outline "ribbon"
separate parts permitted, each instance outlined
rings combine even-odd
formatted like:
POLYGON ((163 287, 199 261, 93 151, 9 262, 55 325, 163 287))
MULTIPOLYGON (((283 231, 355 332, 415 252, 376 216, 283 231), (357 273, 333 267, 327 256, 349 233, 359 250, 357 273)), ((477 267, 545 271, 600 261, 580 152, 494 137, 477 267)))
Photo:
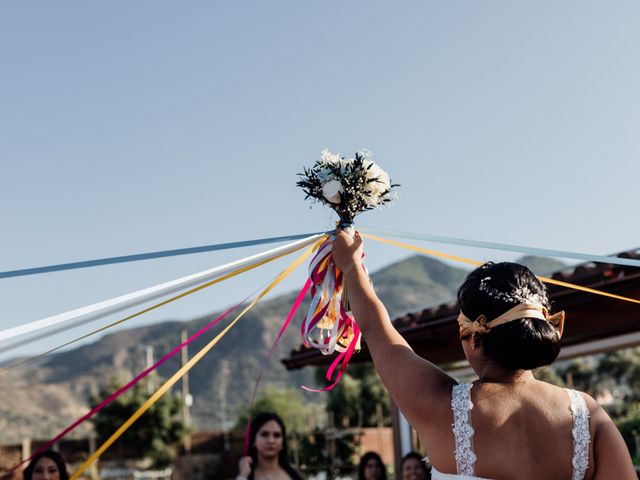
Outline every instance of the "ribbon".
MULTIPOLYGON (((307 280, 296 298, 272 346, 269 351, 266 364, 262 367, 254 385, 250 401, 249 413, 245 430, 243 451, 245 456, 249 454, 250 432, 251 417, 250 413, 255 402, 258 389, 265 371, 270 364, 272 356, 281 338, 288 327, 293 317, 298 309, 311 285, 310 279, 307 280)), ((312 248, 314 252, 322 243, 325 238, 321 238, 312 248)))
MULTIPOLYGON (((307 280, 296 298, 280 330, 280 331, 271 348, 268 355, 267 365, 269 365, 274 351, 282 336, 289 325, 293 317, 303 300, 311 285, 311 280, 307 278, 307 280)), ((251 417, 250 413, 254 404, 259 386, 267 366, 263 366, 256 380, 252 393, 250 402, 249 413, 245 430, 243 451, 245 456, 249 454, 250 432, 251 417)))
MULTIPOLYGON (((362 236, 379 242, 393 245, 428 255, 440 257, 477 266, 481 266, 484 262, 469 259, 433 250, 425 249, 417 246, 383 238, 367 234, 362 234, 362 236)), ((628 302, 640 304, 640 300, 586 287, 579 285, 542 276, 536 275, 539 280, 543 282, 593 294, 628 302)))
POLYGON ((58 441, 73 430, 82 423, 92 417, 121 395, 126 392, 180 351, 214 326, 226 317, 248 299, 245 299, 240 303, 226 311, 208 324, 188 339, 173 349, 153 365, 137 375, 129 382, 108 396, 95 406, 87 413, 75 421, 54 437, 41 446, 30 456, 12 468, 7 474, 10 474, 19 468, 23 464, 28 462, 37 455, 50 448, 58 441))
MULTIPOLYGON (((218 283, 282 257, 293 252, 286 252, 267 258, 246 266, 194 288, 154 305, 114 322, 65 343, 36 356, 28 358, 15 364, 0 370, 0 373, 13 369, 40 358, 88 337, 160 307, 218 283)), ((0 353, 11 349, 24 343, 20 342, 0 349, 0 353)), ((300 245, 294 251, 301 249, 305 245, 300 245)), ((47 335, 52 334, 49 331, 47 335)))
POLYGON ((215 346, 242 317, 260 300, 303 262, 307 258, 311 255, 312 250, 309 250, 300 256, 288 267, 282 272, 261 292, 259 296, 240 312, 236 318, 212 340, 195 355, 169 379, 128 419, 88 458, 70 478, 70 480, 75 480, 98 458, 141 416, 179 380, 215 346))
POLYGON ((224 275, 246 265, 255 263, 266 258, 270 258, 289 253, 317 241, 324 234, 316 234, 280 247, 217 267, 141 290, 100 302, 64 313, 0 331, 0 341, 6 340, 38 330, 58 325, 62 323, 89 317, 92 320, 113 312, 120 311, 156 298, 173 293, 224 275))
POLYGON ((312 236, 322 232, 317 232, 312 234, 301 234, 275 237, 225 243, 161 251, 151 252, 146 253, 112 257, 53 265, 16 270, 0 272, 0 278, 6 278, 68 270, 122 263, 198 253, 215 251, 245 247, 250 246, 296 240, 312 236))
POLYGON ((354 352, 360 349, 361 335, 348 306, 342 273, 336 268, 331 257, 332 243, 328 238, 321 246, 309 264, 309 278, 311 282, 311 303, 309 309, 301 326, 302 339, 305 346, 319 350, 324 355, 330 355, 337 351, 339 355, 335 358, 327 372, 326 379, 334 382, 323 389, 315 389, 304 386, 301 387, 308 391, 319 392, 333 389, 342 376, 354 352), (337 368, 338 372, 335 379, 332 378, 337 368))
POLYGON ((361 227, 361 231, 368 231, 396 237, 453 245, 458 245, 514 252, 538 256, 551 257, 570 258, 584 261, 629 266, 640 267, 640 260, 610 256, 589 254, 583 253, 539 248, 485 241, 473 240, 419 233, 401 231, 392 229, 386 229, 374 227, 361 227))

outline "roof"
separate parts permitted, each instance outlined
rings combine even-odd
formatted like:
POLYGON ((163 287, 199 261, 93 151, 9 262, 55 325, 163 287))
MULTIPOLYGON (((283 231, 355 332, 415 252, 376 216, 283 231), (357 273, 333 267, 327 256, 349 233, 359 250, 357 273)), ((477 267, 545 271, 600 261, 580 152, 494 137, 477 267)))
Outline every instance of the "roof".
MULTIPOLYGON (((554 311, 565 310, 567 314, 562 342, 563 352, 593 353, 576 347, 606 339, 621 338, 640 331, 640 304, 610 298, 554 285, 547 285, 554 311)), ((445 303, 421 311, 404 315, 393 320, 394 326, 418 354, 432 362, 443 367, 465 359, 458 336, 458 309, 456 303, 445 303)), ((607 264, 587 263, 552 273, 551 278, 623 296, 640 299, 640 268, 607 264)), ((301 345, 281 361, 288 370, 310 366, 328 365, 334 356, 324 356, 318 351, 301 345)), ((371 357, 363 340, 362 351, 353 357, 352 362, 371 362, 371 357)), ((621 258, 640 259, 640 254, 637 249, 617 254, 621 258)), ((630 343, 608 342, 612 349, 615 345, 624 346, 630 343)), ((633 344, 640 341, 634 336, 633 344)), ((606 347, 599 346, 600 351, 606 347)))

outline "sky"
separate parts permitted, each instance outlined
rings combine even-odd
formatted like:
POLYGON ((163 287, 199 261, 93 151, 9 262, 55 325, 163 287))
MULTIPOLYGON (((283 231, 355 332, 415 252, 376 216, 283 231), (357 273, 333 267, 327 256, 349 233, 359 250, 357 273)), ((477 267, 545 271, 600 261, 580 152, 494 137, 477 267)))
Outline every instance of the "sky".
MULTIPOLYGON (((5 2, 0 5, 0 271, 96 258, 331 229, 336 217, 328 209, 306 202, 295 175, 318 159, 323 148, 349 156, 364 146, 400 186, 394 207, 365 213, 356 221, 363 225, 606 255, 640 246, 640 225, 637 221, 637 180, 640 176, 640 38, 638 2, 554 1, 473 1, 229 2, 191 1, 84 2, 63 0, 56 2, 5 2)), ((222 264, 270 248, 261 247, 0 280, 0 328, 8 328, 222 264)), ((126 323, 128 328, 166 320, 186 320, 227 307, 268 282, 289 260, 283 260, 126 323)), ((13 350, 0 358, 38 353, 119 317, 114 317, 13 350)), ((366 244, 367 264, 372 271, 410 254, 404 250, 370 243, 366 244)), ((450 246, 421 244, 477 259, 510 260, 518 255, 450 246)), ((303 269, 286 281, 275 293, 293 290, 304 281, 303 269)))

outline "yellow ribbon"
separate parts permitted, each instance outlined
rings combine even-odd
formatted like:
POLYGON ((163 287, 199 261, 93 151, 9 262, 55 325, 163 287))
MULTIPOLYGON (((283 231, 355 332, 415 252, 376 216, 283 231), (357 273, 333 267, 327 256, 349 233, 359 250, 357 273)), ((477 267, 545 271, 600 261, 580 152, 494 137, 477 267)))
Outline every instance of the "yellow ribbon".
POLYGON ((552 284, 565 287, 598 295, 605 296, 611 298, 640 304, 640 300, 628 297, 618 295, 574 284, 557 280, 550 278, 541 276, 537 276, 537 278, 546 283, 552 284))
MULTIPOLYGON (((361 234, 362 237, 368 238, 379 242, 393 245, 428 255, 440 257, 477 266, 485 264, 478 261, 423 248, 409 244, 379 237, 368 234, 361 234)), ((590 293, 615 299, 640 304, 640 300, 628 297, 618 295, 598 290, 566 282, 561 281, 542 276, 536 275, 537 278, 543 282, 590 293)))
POLYGON ((299 257, 288 267, 278 275, 278 277, 265 288, 258 297, 251 302, 237 317, 210 342, 194 356, 156 391, 151 397, 102 444, 79 468, 70 478, 70 480, 75 480, 98 458, 141 416, 171 388, 174 384, 209 352, 219 341, 240 319, 246 313, 261 299, 304 261, 310 256, 313 250, 317 248, 320 242, 317 242, 306 252, 299 257))
MULTIPOLYGON (((48 355, 58 350, 98 333, 148 312, 216 284, 250 270, 263 265, 304 248, 304 244, 297 248, 288 252, 284 252, 277 255, 237 269, 223 276, 210 281, 161 302, 116 321, 90 332, 84 335, 57 346, 38 355, 24 360, 5 368, 0 369, 0 374, 10 370, 24 365, 48 355)), ((327 236, 323 236, 320 240, 324 241, 327 236)))

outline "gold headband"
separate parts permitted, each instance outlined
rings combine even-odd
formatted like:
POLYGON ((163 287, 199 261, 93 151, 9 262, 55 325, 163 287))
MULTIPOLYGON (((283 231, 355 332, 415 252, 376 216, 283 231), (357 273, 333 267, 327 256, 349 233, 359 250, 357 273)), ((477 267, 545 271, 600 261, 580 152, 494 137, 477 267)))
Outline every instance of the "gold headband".
POLYGON ((547 321, 556 326, 560 325, 564 320, 565 314, 564 310, 550 316, 546 307, 538 304, 525 304, 517 305, 491 321, 487 321, 486 315, 481 315, 473 322, 460 311, 458 318, 460 330, 460 338, 464 338, 470 335, 481 335, 488 332, 495 327, 512 321, 527 318, 534 318, 547 321))

